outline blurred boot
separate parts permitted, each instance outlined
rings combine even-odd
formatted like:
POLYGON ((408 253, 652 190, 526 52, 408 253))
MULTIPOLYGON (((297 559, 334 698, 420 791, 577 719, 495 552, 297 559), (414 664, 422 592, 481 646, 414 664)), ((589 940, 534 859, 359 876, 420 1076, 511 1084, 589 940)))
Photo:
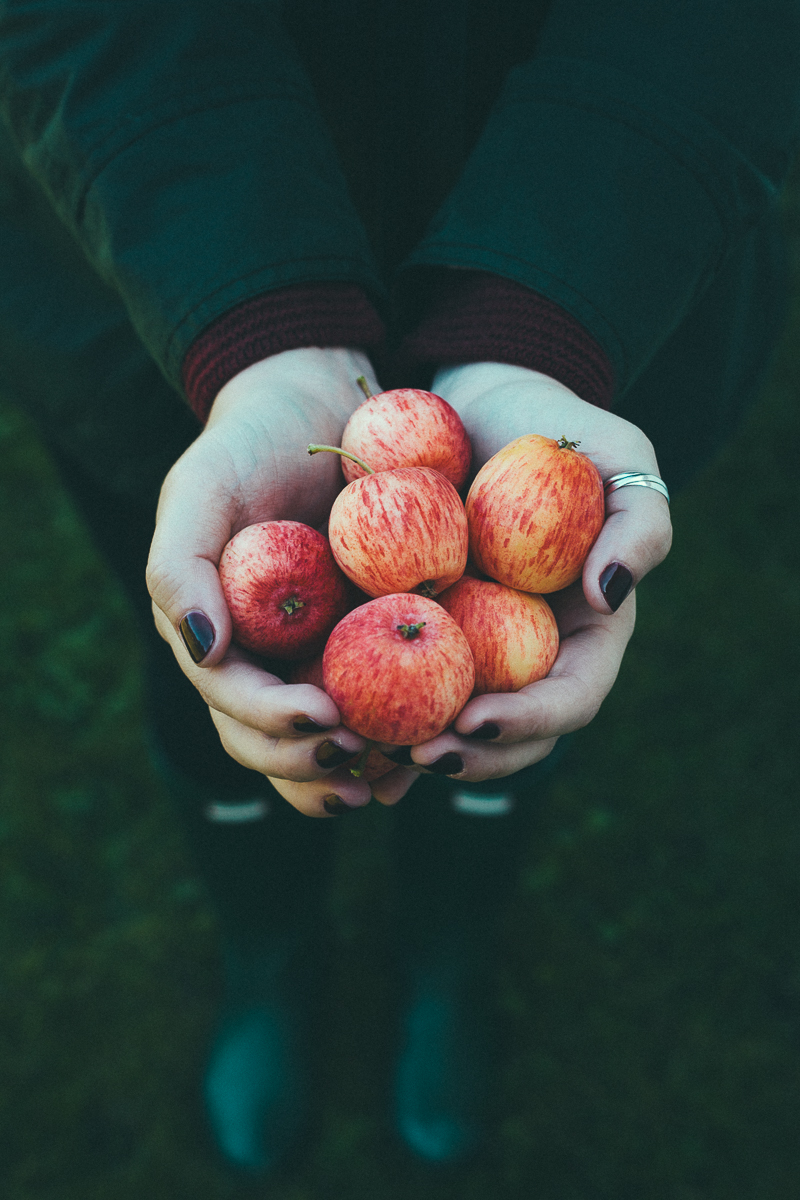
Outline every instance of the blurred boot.
POLYGON ((418 1158, 441 1167, 466 1161, 485 1147, 496 1109, 498 1077, 503 1055, 503 1024, 496 1000, 501 918, 516 886, 518 867, 527 846, 538 786, 556 762, 546 761, 505 780, 463 785, 423 775, 398 806, 398 949, 402 1004, 399 1047, 393 1085, 394 1125, 403 1142, 418 1158))
POLYGON ((213 801, 171 771, 171 788, 181 807, 191 847, 203 879, 218 912, 222 928, 224 984, 222 1004, 206 1065, 203 1086, 204 1107, 214 1143, 227 1164, 245 1175, 264 1178, 276 1172, 304 1148, 313 1122, 315 1032, 322 1024, 314 1010, 324 987, 328 938, 325 911, 325 895, 334 843, 333 822, 312 820, 297 813, 266 781, 254 780, 263 793, 239 800, 213 801))

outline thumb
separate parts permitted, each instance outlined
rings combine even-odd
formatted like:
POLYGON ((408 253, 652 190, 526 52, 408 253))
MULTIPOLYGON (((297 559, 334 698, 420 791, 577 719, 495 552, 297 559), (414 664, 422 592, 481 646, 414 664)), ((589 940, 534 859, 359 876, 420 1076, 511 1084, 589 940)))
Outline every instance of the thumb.
POLYGON ((611 493, 606 500, 606 520, 583 568, 583 589, 587 601, 594 610, 600 613, 616 612, 626 597, 648 572, 665 558, 671 546, 672 531, 667 500, 656 491, 644 487, 630 486, 611 493))
POLYGON ((231 522, 224 496, 199 475, 174 468, 165 481, 160 498, 155 532, 147 565, 147 586, 154 604, 181 639, 186 652, 194 663, 205 667, 216 666, 227 651, 231 637, 231 621, 216 567, 232 532, 231 522))

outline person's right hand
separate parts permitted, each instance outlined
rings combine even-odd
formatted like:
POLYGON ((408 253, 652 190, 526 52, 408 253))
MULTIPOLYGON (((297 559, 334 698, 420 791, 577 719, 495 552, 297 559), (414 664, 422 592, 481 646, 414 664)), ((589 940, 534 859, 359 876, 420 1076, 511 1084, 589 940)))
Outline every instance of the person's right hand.
MULTIPOLYGON (((308 457, 309 442, 338 445, 349 414, 364 400, 355 380, 363 374, 374 391, 380 390, 368 357, 357 350, 309 348, 284 351, 243 370, 223 387, 215 400, 206 428, 169 471, 162 488, 147 573, 157 630, 170 644, 181 667, 206 701, 225 750, 242 765, 266 775, 289 802, 306 815, 324 817, 335 796, 348 806, 365 805, 371 797, 369 784, 336 765, 365 746, 365 740, 341 725, 337 706, 322 690, 309 685, 287 685, 265 670, 255 657, 231 643, 231 622, 216 568, 227 541, 242 528, 260 521, 288 519, 319 527, 325 524, 334 498, 343 485, 339 456, 324 454, 308 457)), ((397 767, 376 791, 381 802, 393 803, 408 787, 407 771, 397 767)))

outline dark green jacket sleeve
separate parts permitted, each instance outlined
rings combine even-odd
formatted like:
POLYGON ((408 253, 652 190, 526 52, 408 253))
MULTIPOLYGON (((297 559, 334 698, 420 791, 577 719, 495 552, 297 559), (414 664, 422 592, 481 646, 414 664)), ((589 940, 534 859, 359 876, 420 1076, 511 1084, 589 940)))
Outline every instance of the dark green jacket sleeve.
POLYGON ((554 0, 533 58, 512 70, 462 176, 402 269, 413 288, 413 267, 450 265, 492 272, 531 287, 570 311, 600 343, 613 363, 620 392, 630 385, 694 306, 742 238, 770 210, 797 141, 800 88, 800 5, 786 0, 554 0))
POLYGON ((8 0, 0 5, 0 110, 22 158, 100 276, 119 293, 138 335, 170 381, 178 388, 184 353, 199 331, 238 302, 286 284, 329 279, 359 283, 378 301, 383 291, 368 242, 317 109, 312 88, 280 23, 278 4, 71 0, 8 0))

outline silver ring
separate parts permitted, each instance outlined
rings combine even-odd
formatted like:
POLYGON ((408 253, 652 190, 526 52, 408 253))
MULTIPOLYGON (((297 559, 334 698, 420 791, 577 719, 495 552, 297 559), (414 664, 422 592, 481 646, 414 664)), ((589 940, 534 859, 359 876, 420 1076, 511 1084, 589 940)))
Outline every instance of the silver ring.
POLYGON ((604 482, 604 491, 607 496, 625 486, 641 486, 655 490, 670 503, 670 497, 666 485, 660 477, 650 474, 631 472, 614 475, 604 482))

